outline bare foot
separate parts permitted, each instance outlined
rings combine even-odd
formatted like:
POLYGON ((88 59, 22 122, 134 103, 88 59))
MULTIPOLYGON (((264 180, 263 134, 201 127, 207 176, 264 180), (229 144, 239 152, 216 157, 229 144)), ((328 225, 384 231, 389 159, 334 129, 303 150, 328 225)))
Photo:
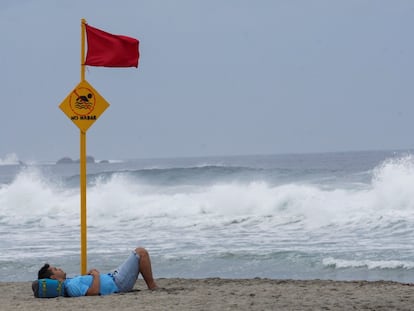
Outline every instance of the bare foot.
POLYGON ((159 289, 158 285, 154 282, 156 281, 154 281, 149 284, 148 285, 148 289, 151 290, 155 290, 159 289))

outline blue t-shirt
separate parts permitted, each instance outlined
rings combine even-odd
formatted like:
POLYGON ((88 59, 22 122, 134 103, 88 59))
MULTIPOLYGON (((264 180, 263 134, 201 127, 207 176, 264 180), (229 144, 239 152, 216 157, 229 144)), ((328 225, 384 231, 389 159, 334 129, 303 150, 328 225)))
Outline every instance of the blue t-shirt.
MULTIPOLYGON (((73 278, 67 278, 65 281, 65 287, 68 295, 72 297, 85 296, 88 290, 93 282, 93 275, 85 275, 83 276, 77 276, 73 278)), ((114 293, 119 292, 119 290, 114 281, 112 275, 108 274, 100 274, 100 295, 105 295, 114 293)))

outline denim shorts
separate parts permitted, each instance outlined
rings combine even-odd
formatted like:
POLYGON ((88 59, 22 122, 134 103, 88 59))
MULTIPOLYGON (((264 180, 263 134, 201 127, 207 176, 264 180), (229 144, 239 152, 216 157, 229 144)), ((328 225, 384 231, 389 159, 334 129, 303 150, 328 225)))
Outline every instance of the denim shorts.
POLYGON ((127 292, 132 290, 138 278, 139 272, 139 263, 140 257, 136 252, 132 252, 125 262, 123 263, 117 268, 113 271, 112 275, 117 286, 120 292, 127 292))

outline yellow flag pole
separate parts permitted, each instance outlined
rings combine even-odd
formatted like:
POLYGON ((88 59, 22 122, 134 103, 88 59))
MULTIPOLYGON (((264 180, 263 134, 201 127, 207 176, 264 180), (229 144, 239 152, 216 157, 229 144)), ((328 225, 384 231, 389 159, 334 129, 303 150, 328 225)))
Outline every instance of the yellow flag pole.
POLYGON ((85 58, 85 27, 86 21, 87 20, 83 19, 81 21, 81 81, 84 81, 85 79, 85 64, 84 66, 85 58))
MULTIPOLYGON (((81 275, 86 274, 87 268, 87 222, 86 199, 86 132, 81 130, 80 131, 80 199, 81 204, 80 208, 81 242, 81 275)), ((84 63, 85 59, 85 26, 86 20, 82 18, 81 23, 81 82, 85 80, 85 67, 84 63)))

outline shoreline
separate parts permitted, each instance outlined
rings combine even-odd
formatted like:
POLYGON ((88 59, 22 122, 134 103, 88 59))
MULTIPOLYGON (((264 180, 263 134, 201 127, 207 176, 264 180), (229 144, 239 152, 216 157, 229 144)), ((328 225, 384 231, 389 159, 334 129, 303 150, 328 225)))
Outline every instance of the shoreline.
POLYGON ((400 283, 392 281, 343 281, 321 280, 282 280, 257 278, 249 279, 228 279, 216 278, 196 279, 163 278, 156 280, 161 290, 153 291, 147 290, 143 280, 139 279, 133 291, 129 293, 89 297, 40 299, 32 297, 31 282, 0 282, 0 303, 2 311, 17 310, 101 310, 152 310, 321 310, 412 310, 414 303, 414 283, 400 283))

